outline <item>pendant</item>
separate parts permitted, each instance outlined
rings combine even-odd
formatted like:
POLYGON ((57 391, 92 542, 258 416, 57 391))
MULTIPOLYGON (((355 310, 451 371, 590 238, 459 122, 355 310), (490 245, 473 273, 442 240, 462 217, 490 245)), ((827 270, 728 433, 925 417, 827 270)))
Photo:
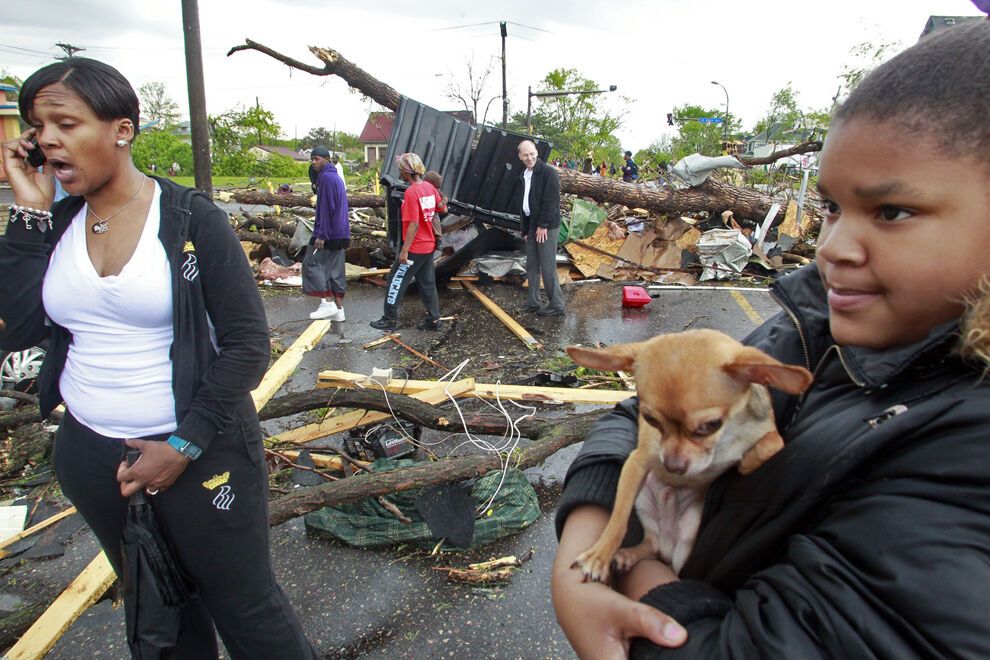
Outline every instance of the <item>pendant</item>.
POLYGON ((105 233, 109 231, 109 226, 107 220, 100 220, 92 226, 92 232, 95 234, 100 235, 105 233))

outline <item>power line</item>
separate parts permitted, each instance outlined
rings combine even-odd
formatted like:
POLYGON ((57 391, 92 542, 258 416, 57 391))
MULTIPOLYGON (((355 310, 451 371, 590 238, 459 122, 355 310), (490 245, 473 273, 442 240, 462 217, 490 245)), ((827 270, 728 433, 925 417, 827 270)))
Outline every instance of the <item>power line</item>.
POLYGON ((15 46, 8 44, 0 44, 0 47, 3 47, 40 55, 44 55, 50 57, 52 56, 51 52, 46 52, 15 46))

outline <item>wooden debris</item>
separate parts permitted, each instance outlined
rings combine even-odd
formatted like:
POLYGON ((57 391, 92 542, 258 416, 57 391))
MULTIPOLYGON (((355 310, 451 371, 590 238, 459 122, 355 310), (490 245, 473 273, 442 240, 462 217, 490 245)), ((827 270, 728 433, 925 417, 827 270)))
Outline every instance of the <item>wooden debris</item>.
POLYGON ((393 333, 384 336, 380 338, 367 343, 363 345, 363 349, 368 349, 387 343, 392 340, 393 337, 397 337, 402 336, 398 333, 393 333))
POLYGON ((70 507, 26 529, 3 540, 0 544, 0 558, 7 556, 7 553, 1 550, 19 541, 77 512, 76 507, 70 507))
POLYGON ((388 336, 390 340, 402 347, 417 357, 445 371, 449 371, 446 367, 435 361, 426 355, 415 349, 403 342, 398 338, 399 334, 390 334, 388 336))
MULTIPOLYGON (((632 392, 616 390, 580 390, 566 388, 476 383, 471 393, 484 399, 525 400, 534 396, 541 396, 546 400, 556 402, 613 405, 632 396, 632 392)), ((319 373, 317 388, 340 387, 357 387, 369 382, 367 376, 350 372, 329 370, 319 373)), ((437 381, 392 379, 383 385, 388 392, 409 394, 413 395, 435 387, 437 381)), ((378 388, 378 384, 369 384, 367 386, 378 388)), ((280 440, 285 436, 279 435, 280 440)))
POLYGON ((491 312, 514 334, 531 350, 543 347, 526 329, 488 297, 483 294, 475 285, 467 281, 462 281, 461 284, 491 312))
MULTIPOLYGON (((278 441, 299 445, 324 437, 360 426, 365 426, 392 417, 387 413, 357 410, 346 414, 332 417, 320 423, 310 424, 272 437, 278 441)), ((436 405, 447 400, 448 393, 456 397, 472 391, 475 385, 474 379, 464 379, 453 383, 430 381, 432 387, 419 390, 411 395, 415 399, 436 405)), ((379 387, 369 382, 369 386, 379 387)))
POLYGON ((412 524, 412 520, 407 517, 395 504, 388 500, 387 500, 385 496, 379 496, 377 499, 380 504, 402 523, 407 526, 412 524))

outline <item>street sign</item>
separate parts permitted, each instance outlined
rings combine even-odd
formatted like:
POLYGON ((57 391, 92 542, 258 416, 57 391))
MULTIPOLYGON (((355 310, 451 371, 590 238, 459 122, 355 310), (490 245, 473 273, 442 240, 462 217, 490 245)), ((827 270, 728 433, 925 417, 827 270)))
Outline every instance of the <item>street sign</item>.
POLYGON ((721 124, 723 120, 722 118, 714 117, 701 117, 697 120, 703 124, 721 124))

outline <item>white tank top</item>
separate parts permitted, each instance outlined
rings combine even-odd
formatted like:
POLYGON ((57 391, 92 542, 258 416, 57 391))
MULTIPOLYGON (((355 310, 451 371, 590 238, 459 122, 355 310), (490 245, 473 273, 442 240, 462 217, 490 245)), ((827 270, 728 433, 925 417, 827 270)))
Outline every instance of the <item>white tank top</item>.
MULTIPOLYGON (((90 259, 86 245, 86 205, 78 212, 53 252, 43 286, 43 305, 50 319, 71 331, 73 337, 60 381, 60 390, 68 409, 83 424, 102 435, 119 438, 131 438, 172 432, 176 427, 174 394, 172 388, 172 362, 169 357, 173 336, 171 275, 165 251, 159 239, 161 191, 156 182, 153 199, 143 231, 133 255, 118 275, 100 278, 90 259)), ((99 240, 114 240, 112 223, 110 233, 99 240)))

